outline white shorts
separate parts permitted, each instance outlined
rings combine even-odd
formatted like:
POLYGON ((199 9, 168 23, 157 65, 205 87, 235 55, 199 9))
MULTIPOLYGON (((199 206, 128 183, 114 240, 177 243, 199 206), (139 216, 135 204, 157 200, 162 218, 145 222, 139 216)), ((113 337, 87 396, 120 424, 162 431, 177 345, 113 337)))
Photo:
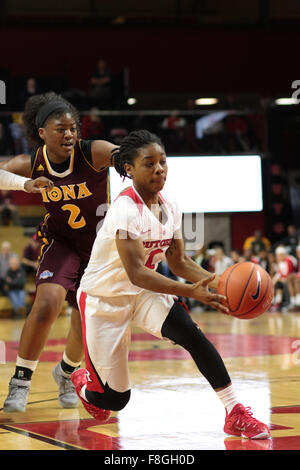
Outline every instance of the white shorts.
POLYGON ((93 297, 79 290, 77 296, 81 314, 82 322, 83 340, 85 348, 85 357, 89 380, 87 390, 103 392, 103 385, 108 384, 114 391, 123 392, 130 389, 130 383, 128 365, 128 356, 131 332, 130 326, 135 325, 161 339, 161 328, 168 314, 174 303, 174 296, 143 290, 140 294, 116 297, 93 297))

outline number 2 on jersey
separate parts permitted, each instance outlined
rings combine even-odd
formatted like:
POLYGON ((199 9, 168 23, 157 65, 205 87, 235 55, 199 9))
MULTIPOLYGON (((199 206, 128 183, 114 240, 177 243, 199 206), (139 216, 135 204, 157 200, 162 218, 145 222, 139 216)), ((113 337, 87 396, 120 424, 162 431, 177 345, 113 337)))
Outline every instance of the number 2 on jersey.
POLYGON ((77 205, 71 204, 66 204, 61 207, 63 211, 69 211, 70 213, 68 221, 69 226, 74 229, 79 229, 85 226, 86 222, 83 216, 80 217, 80 210, 77 205))

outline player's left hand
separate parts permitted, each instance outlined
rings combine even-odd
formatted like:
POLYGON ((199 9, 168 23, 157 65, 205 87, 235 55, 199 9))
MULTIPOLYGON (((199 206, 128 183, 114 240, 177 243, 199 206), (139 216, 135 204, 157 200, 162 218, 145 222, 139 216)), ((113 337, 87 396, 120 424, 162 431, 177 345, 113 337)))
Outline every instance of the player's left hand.
POLYGON ((214 272, 214 276, 215 276, 213 280, 209 282, 208 287, 213 289, 216 290, 217 290, 220 278, 220 276, 215 274, 214 272))
POLYGON ((52 181, 47 178, 42 176, 37 178, 33 180, 29 180, 24 184, 24 188, 26 192, 31 193, 39 193, 41 192, 43 188, 47 190, 45 191, 50 191, 53 187, 54 185, 52 181))
POLYGON ((224 305, 227 299, 226 297, 220 294, 216 293, 211 293, 208 288, 215 279, 215 273, 206 278, 203 278, 199 281, 191 285, 190 284, 191 293, 191 297, 207 305, 208 305, 221 312, 227 314, 229 310, 226 305, 224 305))

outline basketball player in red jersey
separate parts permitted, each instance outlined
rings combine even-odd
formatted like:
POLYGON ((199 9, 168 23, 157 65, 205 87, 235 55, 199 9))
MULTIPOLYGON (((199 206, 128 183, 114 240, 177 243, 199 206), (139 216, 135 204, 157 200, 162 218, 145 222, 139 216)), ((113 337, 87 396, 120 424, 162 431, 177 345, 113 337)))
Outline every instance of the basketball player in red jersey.
POLYGON ((124 138, 119 149, 114 154, 114 166, 123 177, 130 176, 134 185, 121 193, 108 211, 103 224, 96 237, 89 262, 81 281, 77 296, 81 313, 86 365, 87 369, 77 369, 71 377, 79 397, 87 411, 97 419, 108 420, 110 410, 118 411, 125 407, 130 397, 130 385, 128 365, 128 347, 131 324, 135 325, 162 339, 167 339, 185 348, 191 355, 199 370, 208 381, 224 405, 226 412, 224 431, 229 434, 255 439, 267 439, 270 434, 267 426, 253 417, 249 407, 245 407, 238 401, 225 366, 213 344, 207 339, 182 305, 176 298, 181 296, 194 298, 223 312, 229 311, 222 303, 226 298, 208 290, 208 286, 217 288, 218 278, 202 268, 185 255, 181 229, 181 213, 176 202, 160 194, 165 184, 167 173, 167 162, 164 147, 158 137, 146 131, 137 131, 124 138), (155 270, 165 255, 172 273, 191 282, 187 284, 162 276, 155 270))
POLYGON ((70 378, 71 373, 80 365, 83 355, 80 315, 76 304, 76 290, 90 255, 91 248, 96 235, 96 227, 101 218, 96 216, 98 206, 108 202, 108 168, 111 164, 111 151, 117 147, 107 141, 86 141, 78 139, 80 122, 77 110, 60 96, 52 92, 44 95, 37 95, 29 99, 26 104, 23 118, 28 137, 35 150, 29 155, 18 155, 2 165, 3 169, 28 178, 44 176, 52 181, 54 186, 50 192, 43 191, 42 198, 47 213, 38 231, 38 235, 43 243, 36 278, 37 287, 35 300, 30 313, 25 321, 20 340, 15 372, 9 384, 9 393, 4 404, 4 412, 25 411, 31 382, 31 377, 35 369, 53 323, 61 311, 66 298, 72 307, 71 325, 62 361, 53 369, 53 376, 59 387, 59 400, 62 407, 69 408, 77 407, 78 399, 70 378))

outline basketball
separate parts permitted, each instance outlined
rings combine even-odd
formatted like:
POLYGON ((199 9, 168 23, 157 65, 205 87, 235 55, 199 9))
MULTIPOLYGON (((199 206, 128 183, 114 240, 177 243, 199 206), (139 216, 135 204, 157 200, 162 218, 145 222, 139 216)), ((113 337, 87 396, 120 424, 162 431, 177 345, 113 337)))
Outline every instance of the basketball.
POLYGON ((271 305, 274 293, 273 285, 269 275, 260 265, 250 262, 243 262, 234 264, 225 270, 221 276, 218 287, 218 293, 227 297, 227 307, 230 309, 228 314, 241 319, 249 319, 257 317, 267 311, 271 305))

